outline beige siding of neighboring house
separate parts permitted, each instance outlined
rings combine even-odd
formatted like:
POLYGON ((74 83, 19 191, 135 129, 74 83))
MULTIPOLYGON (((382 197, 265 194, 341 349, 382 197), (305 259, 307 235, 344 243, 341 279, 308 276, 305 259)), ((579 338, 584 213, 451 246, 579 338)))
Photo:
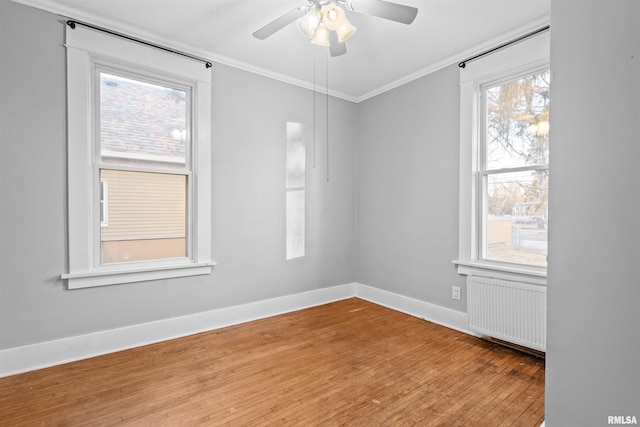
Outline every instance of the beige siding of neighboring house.
POLYGON ((187 228, 187 175, 108 170, 101 170, 101 180, 107 182, 107 204, 108 214, 106 226, 101 227, 101 263, 108 263, 182 257, 187 256, 186 242, 187 228))
POLYGON ((512 243, 512 229, 513 225, 511 220, 500 220, 498 221, 488 221, 486 231, 487 244, 508 243, 512 243))

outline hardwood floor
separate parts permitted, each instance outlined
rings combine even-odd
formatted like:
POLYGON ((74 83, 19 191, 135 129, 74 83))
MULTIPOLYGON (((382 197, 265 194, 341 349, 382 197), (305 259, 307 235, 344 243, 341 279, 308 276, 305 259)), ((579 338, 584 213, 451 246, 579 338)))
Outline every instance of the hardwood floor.
POLYGON ((172 426, 176 425, 283 426, 514 426, 539 427, 544 418, 544 360, 516 351, 358 299, 355 298, 210 332, 0 379, 0 426, 172 426))

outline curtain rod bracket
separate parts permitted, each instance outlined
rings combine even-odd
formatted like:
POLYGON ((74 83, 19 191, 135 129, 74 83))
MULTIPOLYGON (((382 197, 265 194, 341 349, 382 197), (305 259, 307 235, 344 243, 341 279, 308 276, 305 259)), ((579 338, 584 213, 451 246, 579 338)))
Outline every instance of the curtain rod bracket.
POLYGON ((163 46, 159 45, 124 34, 90 24, 70 19, 65 22, 71 29, 75 29, 77 25, 79 25, 115 36, 147 46, 185 57, 204 63, 206 68, 208 69, 212 67, 212 62, 192 55, 163 46))

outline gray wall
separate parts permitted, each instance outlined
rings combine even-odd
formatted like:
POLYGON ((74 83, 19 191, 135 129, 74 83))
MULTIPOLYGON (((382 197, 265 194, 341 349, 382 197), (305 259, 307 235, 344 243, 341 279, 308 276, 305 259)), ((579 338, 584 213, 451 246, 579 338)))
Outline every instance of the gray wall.
POLYGON ((547 427, 579 427, 608 425, 608 415, 636 416, 640 423, 640 68, 640 5, 638 1, 580 1, 552 0, 552 108, 552 124, 549 262, 548 279, 548 334, 546 408, 547 427))
MULTIPOLYGON (((348 282, 353 280, 462 311, 465 304, 451 301, 450 285, 465 286, 450 262, 457 256, 458 71, 455 65, 357 105, 332 99, 331 183, 325 182, 323 149, 318 150, 318 167, 309 173, 308 257, 285 263, 283 214, 284 124, 287 120, 310 121, 310 92, 223 66, 214 66, 213 229, 214 253, 219 263, 212 276, 67 291, 58 277, 66 266, 65 71, 62 20, 50 14, 0 0, 0 333, 0 349, 202 311, 348 282)), ((550 198, 549 329, 547 363, 546 418, 548 427, 606 426, 608 415, 640 415, 639 320, 640 199, 638 181, 640 173, 640 36, 639 31, 640 2, 631 1, 582 1, 552 0, 553 142, 551 168, 553 179, 550 198)))
POLYGON ((453 65, 359 104, 357 236, 357 269, 356 278, 358 282, 460 311, 466 311, 465 279, 458 274, 452 262, 458 255, 459 110, 458 67, 453 65), (452 285, 461 286, 463 299, 457 302, 450 297, 452 285))
MULTIPOLYGON (((66 269, 66 144, 64 19, 51 14, 3 0, 0 4, 0 201, 0 349, 163 319, 346 283, 354 281, 355 207, 356 104, 331 99, 331 182, 326 183, 324 148, 319 145, 316 169, 308 168, 307 257, 285 262, 284 217, 284 185, 286 121, 312 122, 312 92, 217 64, 213 67, 213 216, 213 253, 218 264, 211 275, 68 291, 59 277, 66 269)), ((317 127, 325 127, 320 115, 317 127)))

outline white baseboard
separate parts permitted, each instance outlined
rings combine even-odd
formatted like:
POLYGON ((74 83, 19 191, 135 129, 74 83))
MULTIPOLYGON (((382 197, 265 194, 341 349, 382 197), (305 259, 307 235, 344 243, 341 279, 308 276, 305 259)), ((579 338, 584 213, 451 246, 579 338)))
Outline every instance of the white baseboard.
POLYGON ((4 350, 0 350, 0 377, 16 374, 106 354, 217 329, 277 315, 352 297, 355 295, 355 284, 345 284, 251 303, 178 317, 77 336, 38 343, 4 350))
POLYGON ((416 317, 421 318, 440 325, 472 335, 477 336, 479 335, 467 328, 467 314, 465 313, 419 300, 365 285, 356 283, 356 296, 360 298, 416 317))
POLYGON ((6 349, 0 351, 0 377, 12 375, 155 343, 217 329, 303 309, 349 298, 356 297, 472 335, 477 335, 466 329, 467 321, 467 314, 358 283, 351 283, 241 305, 115 329, 6 349))

